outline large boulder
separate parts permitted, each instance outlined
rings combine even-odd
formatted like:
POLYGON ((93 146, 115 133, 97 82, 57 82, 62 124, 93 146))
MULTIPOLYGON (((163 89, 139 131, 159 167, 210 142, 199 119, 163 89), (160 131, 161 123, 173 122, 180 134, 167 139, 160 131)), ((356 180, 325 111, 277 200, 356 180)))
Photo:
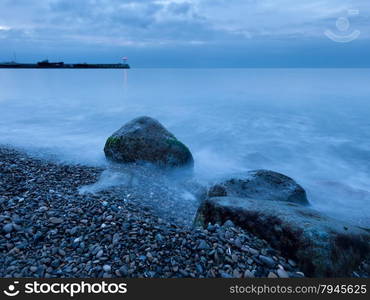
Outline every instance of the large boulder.
POLYGON ((109 160, 120 163, 149 162, 167 168, 178 167, 193 166, 193 158, 190 150, 162 125, 156 120, 152 118, 144 116, 135 119, 126 124, 108 138, 105 145, 104 150, 106 156, 109 160))
POLYGON ((195 221, 196 225, 205 227, 210 223, 222 224, 228 220, 269 242, 272 247, 281 250, 282 254, 297 261, 300 269, 308 276, 317 277, 347 277, 356 269, 363 260, 369 259, 370 249, 370 230, 356 227, 328 217, 308 207, 289 202, 273 201, 262 201, 258 199, 230 197, 211 197, 204 200, 198 210, 195 221))
POLYGON ((237 197, 242 197, 264 200, 286 201, 306 205, 308 204, 305 190, 291 178, 279 173, 267 170, 255 170, 247 173, 245 177, 239 178, 235 178, 216 184, 209 189, 208 195, 211 197, 220 197, 224 196, 237 197))

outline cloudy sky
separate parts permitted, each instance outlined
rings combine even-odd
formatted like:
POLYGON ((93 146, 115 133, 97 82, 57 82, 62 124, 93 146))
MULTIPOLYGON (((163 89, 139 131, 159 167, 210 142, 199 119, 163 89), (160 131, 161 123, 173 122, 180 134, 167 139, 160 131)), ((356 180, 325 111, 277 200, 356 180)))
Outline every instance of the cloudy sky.
POLYGON ((32 61, 47 58, 51 60, 63 60, 67 62, 116 62, 123 56, 128 56, 132 65, 139 67, 268 67, 342 67, 370 67, 370 0, 157 0, 0 0, 0 61, 13 60, 14 52, 18 61, 32 61), (329 33, 331 40, 325 32, 329 33))

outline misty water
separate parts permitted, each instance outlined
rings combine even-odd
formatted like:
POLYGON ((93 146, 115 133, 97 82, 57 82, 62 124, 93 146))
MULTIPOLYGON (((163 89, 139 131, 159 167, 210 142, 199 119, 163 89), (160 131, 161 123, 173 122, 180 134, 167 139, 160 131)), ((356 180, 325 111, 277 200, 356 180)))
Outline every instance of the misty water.
POLYGON ((148 115, 158 119, 163 124, 191 149, 195 160, 195 178, 205 184, 215 180, 254 169, 269 169, 283 173, 293 178, 305 188, 313 207, 337 218, 350 221, 370 228, 370 69, 134 69, 129 70, 0 70, 0 144, 8 144, 25 150, 32 154, 70 163, 79 163, 98 166, 107 164, 102 150, 107 137, 126 122, 137 116, 148 115))

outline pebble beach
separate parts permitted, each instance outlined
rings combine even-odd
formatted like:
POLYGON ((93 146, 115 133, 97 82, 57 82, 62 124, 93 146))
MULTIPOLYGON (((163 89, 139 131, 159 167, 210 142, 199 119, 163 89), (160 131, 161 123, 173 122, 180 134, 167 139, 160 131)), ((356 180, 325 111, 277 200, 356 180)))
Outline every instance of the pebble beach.
MULTIPOLYGON (((81 187, 93 184, 102 176, 103 169, 77 165, 66 165, 31 157, 24 153, 7 147, 0 147, 0 216, 1 230, 0 253, 0 277, 99 277, 172 278, 187 277, 194 278, 293 277, 304 277, 303 273, 298 270, 295 262, 270 247, 267 242, 256 237, 229 222, 222 225, 209 225, 206 229, 192 227, 190 223, 177 221, 171 214, 174 210, 166 199, 142 199, 146 195, 136 196, 134 188, 121 187, 109 188, 92 193, 81 193, 81 187), (162 212, 158 207, 158 203, 162 203, 162 212)), ((185 210, 179 206, 178 211, 185 210)))

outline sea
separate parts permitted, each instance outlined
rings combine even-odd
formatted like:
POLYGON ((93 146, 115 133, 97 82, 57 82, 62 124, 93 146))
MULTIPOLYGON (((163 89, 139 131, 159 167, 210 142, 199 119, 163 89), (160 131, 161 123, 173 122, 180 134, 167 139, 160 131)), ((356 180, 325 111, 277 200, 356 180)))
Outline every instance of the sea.
POLYGON ((92 70, 44 69, 28 70, 0 69, 0 144, 19 148, 31 154, 66 163, 99 166, 106 166, 103 149, 107 136, 135 117, 146 115, 157 119, 190 148, 195 160, 195 178, 204 185, 256 169, 267 169, 279 172, 294 178, 306 191, 312 207, 333 217, 365 227, 370 228, 370 69, 133 69, 127 70, 92 70))

